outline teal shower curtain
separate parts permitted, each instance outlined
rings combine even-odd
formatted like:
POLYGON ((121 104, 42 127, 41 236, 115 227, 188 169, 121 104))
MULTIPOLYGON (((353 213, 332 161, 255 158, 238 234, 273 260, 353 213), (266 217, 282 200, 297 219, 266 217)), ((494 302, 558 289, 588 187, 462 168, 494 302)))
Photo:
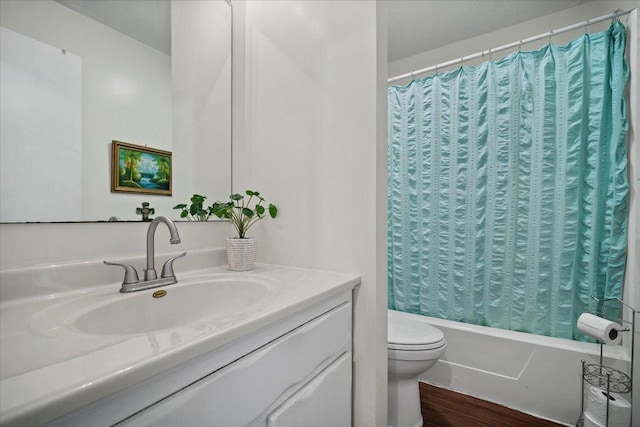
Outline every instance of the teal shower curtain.
POLYGON ((607 31, 579 37, 565 46, 550 44, 531 52, 516 52, 500 60, 416 80, 405 87, 392 86, 388 90, 389 149, 388 154, 388 286, 389 308, 464 322, 557 337, 585 339, 576 332, 576 320, 581 313, 599 310, 599 304, 592 298, 621 297, 626 259, 628 203, 627 159, 625 141, 627 126, 624 92, 629 72, 624 59, 625 27, 617 21, 607 31))

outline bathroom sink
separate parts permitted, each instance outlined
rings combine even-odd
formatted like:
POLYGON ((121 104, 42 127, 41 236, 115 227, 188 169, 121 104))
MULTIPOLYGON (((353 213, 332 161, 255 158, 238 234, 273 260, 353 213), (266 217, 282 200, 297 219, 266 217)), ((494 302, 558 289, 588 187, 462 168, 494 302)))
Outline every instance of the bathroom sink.
POLYGON ((220 280, 189 284, 168 286, 163 288, 147 290, 132 294, 119 294, 116 299, 103 304, 94 305, 70 322, 70 326, 81 332, 98 335, 126 335, 158 331, 197 323, 205 320, 230 319, 239 314, 245 312, 266 299, 269 289, 267 285, 259 282, 244 281, 220 280))

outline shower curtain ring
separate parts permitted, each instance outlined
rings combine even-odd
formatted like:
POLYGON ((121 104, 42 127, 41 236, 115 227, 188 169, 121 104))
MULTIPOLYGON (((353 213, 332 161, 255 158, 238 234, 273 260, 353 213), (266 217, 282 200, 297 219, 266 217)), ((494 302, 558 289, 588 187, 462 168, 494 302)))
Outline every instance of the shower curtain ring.
POLYGON ((620 17, 619 19, 620 14, 624 11, 623 10, 619 8, 615 10, 614 13, 616 15, 612 20, 612 24, 618 22, 620 22, 620 17))
POLYGON ((521 52, 522 44, 522 38, 519 42, 518 48, 519 52, 521 52))
POLYGON ((588 28, 590 23, 590 19, 588 19, 585 21, 584 30, 585 36, 588 32, 588 28))
POLYGON ((551 41, 553 34, 554 36, 554 31, 552 30, 550 31, 549 32, 549 38, 548 36, 549 44, 553 43, 552 42, 552 39, 551 41))

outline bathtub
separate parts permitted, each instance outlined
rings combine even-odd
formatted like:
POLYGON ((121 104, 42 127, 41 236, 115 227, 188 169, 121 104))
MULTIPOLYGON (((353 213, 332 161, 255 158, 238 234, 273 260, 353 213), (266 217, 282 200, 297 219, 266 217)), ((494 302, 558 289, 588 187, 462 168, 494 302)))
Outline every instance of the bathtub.
MULTIPOLYGON (((412 315, 441 329, 447 341, 446 353, 432 368, 420 377, 422 381, 503 405, 535 416, 573 427, 581 414, 581 360, 591 363, 599 363, 600 345, 467 324, 418 315, 412 315)), ((629 374, 630 358, 627 350, 621 346, 604 346, 604 364, 629 374)))

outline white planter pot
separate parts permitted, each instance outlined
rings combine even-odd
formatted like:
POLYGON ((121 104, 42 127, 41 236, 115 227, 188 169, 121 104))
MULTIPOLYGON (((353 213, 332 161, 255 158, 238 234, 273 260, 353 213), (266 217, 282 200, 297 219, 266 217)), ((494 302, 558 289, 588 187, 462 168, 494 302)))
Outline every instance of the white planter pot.
POLYGON ((246 238, 242 239, 238 238, 226 238, 227 261, 229 270, 236 271, 245 271, 252 270, 254 267, 257 249, 257 240, 254 238, 246 238))

